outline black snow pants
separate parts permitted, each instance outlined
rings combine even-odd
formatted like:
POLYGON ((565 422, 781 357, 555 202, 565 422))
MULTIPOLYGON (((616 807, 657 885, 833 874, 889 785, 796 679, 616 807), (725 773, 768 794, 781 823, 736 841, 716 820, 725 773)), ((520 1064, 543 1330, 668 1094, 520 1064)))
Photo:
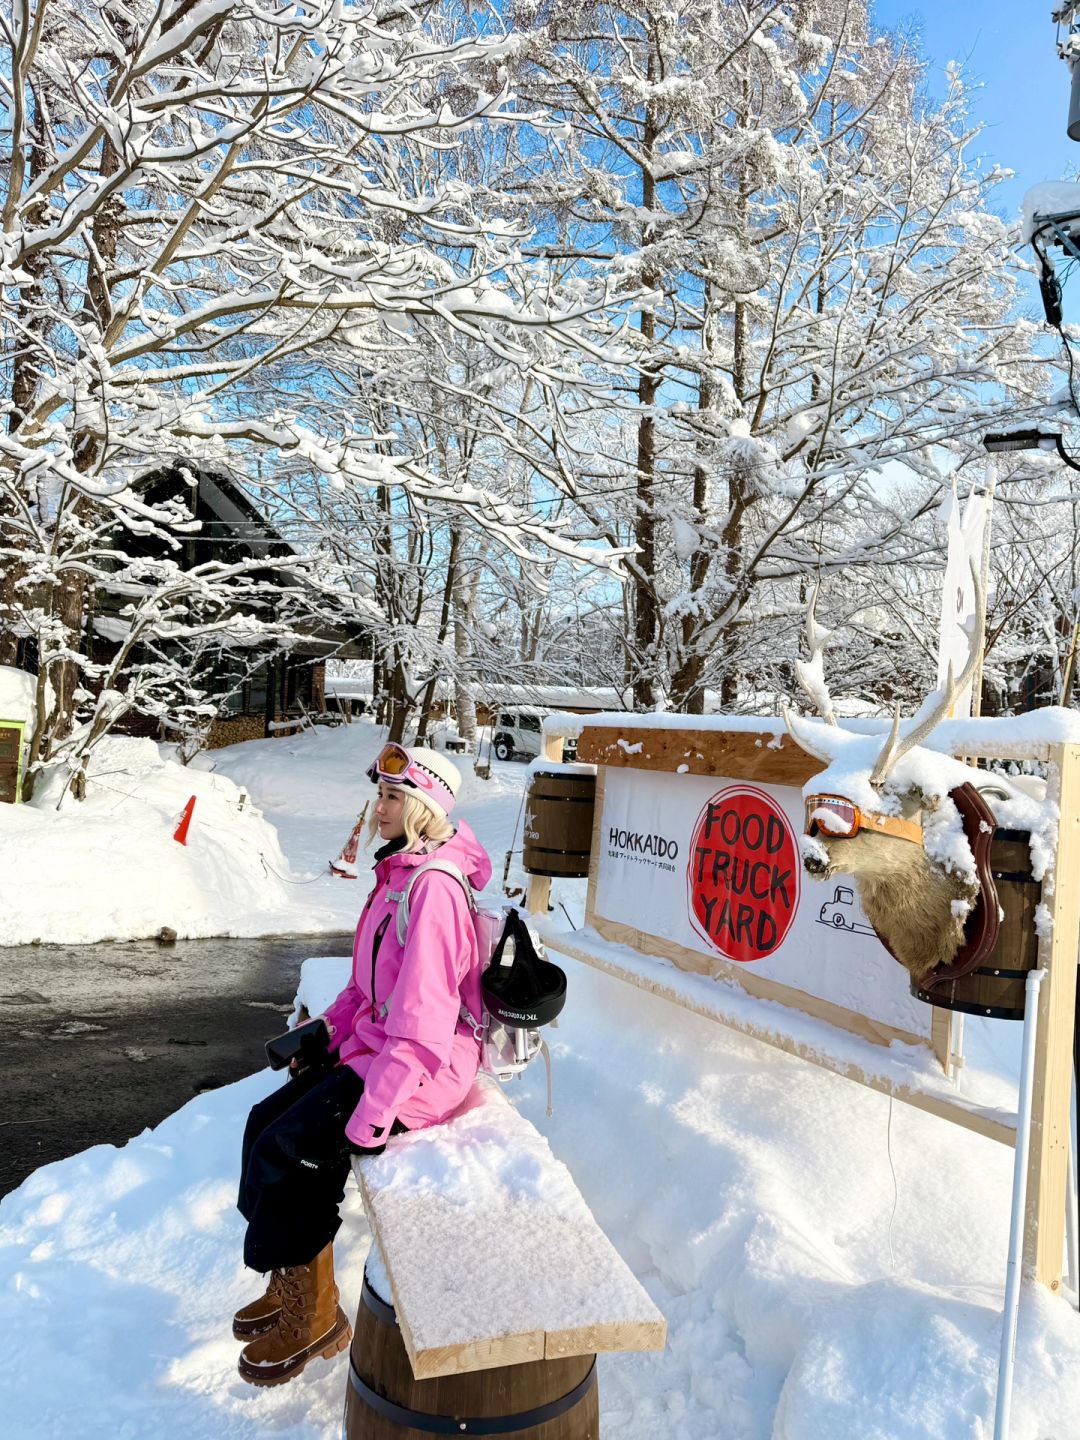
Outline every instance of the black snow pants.
POLYGON ((363 1092, 363 1080, 347 1066, 339 1065, 327 1075, 307 1072, 290 1079, 251 1109, 244 1134, 238 1208, 248 1223, 244 1245, 244 1264, 259 1272, 309 1263, 334 1237, 341 1223, 338 1211, 350 1170, 350 1154, 344 1130, 363 1092))

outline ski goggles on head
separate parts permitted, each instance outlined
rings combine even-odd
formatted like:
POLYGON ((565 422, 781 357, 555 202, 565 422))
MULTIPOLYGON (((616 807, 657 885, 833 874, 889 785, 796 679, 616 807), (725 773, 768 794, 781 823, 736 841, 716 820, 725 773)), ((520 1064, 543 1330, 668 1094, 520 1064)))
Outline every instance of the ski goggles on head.
POLYGON ((805 833, 813 838, 820 833, 830 839, 853 838, 861 829, 871 833, 884 834, 919 844, 924 840, 922 826, 915 821, 864 810, 845 797, 827 794, 816 794, 805 798, 805 833))
POLYGON ((428 796, 448 814, 455 804, 455 795, 443 778, 416 761, 405 747, 396 742, 387 742, 366 773, 374 784, 381 779, 393 784, 401 784, 417 790, 428 796))
POLYGON ((387 742, 375 760, 368 768, 367 773, 372 782, 380 778, 393 782, 404 782, 408 777, 408 772, 413 762, 410 754, 406 748, 396 742, 387 742))

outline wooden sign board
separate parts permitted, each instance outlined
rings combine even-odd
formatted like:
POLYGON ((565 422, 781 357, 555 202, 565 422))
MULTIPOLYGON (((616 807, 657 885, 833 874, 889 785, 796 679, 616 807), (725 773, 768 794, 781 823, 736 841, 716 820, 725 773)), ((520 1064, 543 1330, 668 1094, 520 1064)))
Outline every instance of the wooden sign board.
MULTIPOLYGON (((792 842, 802 830, 802 786, 824 767, 794 744, 780 721, 750 722, 729 730, 641 724, 637 715, 626 725, 582 723, 577 760, 597 765, 597 791, 585 931, 697 974, 734 981, 752 997, 776 1002, 875 1044, 922 1043, 945 1065, 950 1049, 950 1013, 915 1001, 908 994, 906 973, 871 934, 854 896, 838 895, 833 887, 786 877, 792 842)), ((1054 886, 1052 874, 1080 874, 1080 746, 1047 740, 1029 745, 1030 757, 1048 761, 1048 802, 1062 813, 1054 871, 1044 881, 1044 898, 1054 926, 1040 937, 1039 965, 1049 973, 1041 988, 1025 1252, 1026 1268, 1053 1290, 1060 1286, 1070 1111, 1072 1031, 1080 925, 1080 886, 1054 886)), ((976 1131, 1012 1143, 1015 1127, 988 1120, 969 1103, 919 1095, 788 1038, 765 1021, 739 1029, 976 1131)), ((587 937, 544 934, 549 944, 616 974, 610 956, 591 953, 587 937)), ((627 965, 622 977, 648 989, 663 989, 662 978, 627 965)), ((533 877, 529 908, 545 914, 550 882, 533 877)), ((997 753, 992 743, 981 749, 966 733, 962 752, 971 758, 997 753)), ((552 735, 551 752, 563 744, 552 735)))
POLYGON ((789 784, 749 782, 736 775, 674 775, 604 767, 596 805, 596 864, 585 923, 605 938, 624 943, 634 931, 633 947, 670 959, 681 968, 736 983, 753 995, 785 1004, 876 1042, 931 1045, 931 1010, 909 994, 907 974, 885 950, 863 913, 855 886, 848 876, 820 885, 804 877, 800 850, 803 810, 801 789, 789 784))

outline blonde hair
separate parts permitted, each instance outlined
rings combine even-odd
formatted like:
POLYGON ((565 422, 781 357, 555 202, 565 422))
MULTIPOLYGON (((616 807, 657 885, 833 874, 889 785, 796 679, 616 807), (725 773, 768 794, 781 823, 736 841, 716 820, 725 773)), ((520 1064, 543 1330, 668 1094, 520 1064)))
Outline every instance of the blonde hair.
MULTIPOLYGON (((420 850, 426 841, 440 844, 450 839, 456 831, 447 817, 437 814, 417 797, 406 794, 402 810, 402 818, 406 843, 404 848, 407 853, 420 850)), ((378 820, 373 811, 367 832, 367 841, 370 846, 378 837, 378 820)))

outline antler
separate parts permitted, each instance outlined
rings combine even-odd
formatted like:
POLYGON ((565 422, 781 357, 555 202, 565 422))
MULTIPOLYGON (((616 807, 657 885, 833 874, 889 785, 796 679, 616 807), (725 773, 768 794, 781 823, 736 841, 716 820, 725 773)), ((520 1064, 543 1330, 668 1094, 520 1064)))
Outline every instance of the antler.
POLYGON ((949 664, 945 686, 939 693, 939 701, 923 720, 900 739, 900 706, 896 707, 891 731, 870 775, 870 784, 875 787, 882 785, 889 773, 902 756, 923 742, 947 715, 957 697, 972 678, 980 654, 986 615, 985 592, 975 565, 972 561, 970 567, 974 585, 975 607, 975 619, 971 646, 967 660, 959 678, 954 680, 953 665, 949 664))
POLYGON ((826 722, 834 726, 838 724, 824 676, 823 661, 824 650, 832 632, 817 623, 815 614, 818 588, 816 584, 808 608, 806 623, 806 637, 810 652, 810 661, 795 660, 795 671, 800 684, 826 722))
POLYGON ((783 710, 784 719, 788 730, 799 747, 815 758, 819 759, 826 763, 830 763, 834 757, 831 753, 817 747, 813 742, 811 728, 806 723, 803 718, 794 713, 789 707, 785 706, 783 710))

